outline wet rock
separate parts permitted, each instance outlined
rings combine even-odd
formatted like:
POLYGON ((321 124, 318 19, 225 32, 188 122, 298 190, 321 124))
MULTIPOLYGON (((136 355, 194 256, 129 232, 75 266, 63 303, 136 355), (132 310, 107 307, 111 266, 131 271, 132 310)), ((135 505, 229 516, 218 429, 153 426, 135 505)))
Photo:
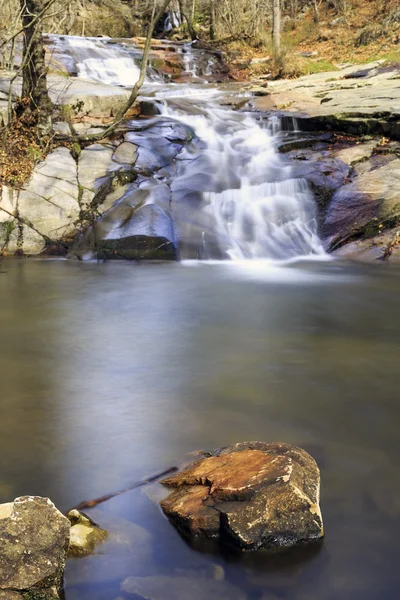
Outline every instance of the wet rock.
POLYGON ((111 258, 131 260, 162 260, 173 261, 178 259, 177 248, 168 239, 160 237, 137 235, 114 239, 101 240, 98 244, 98 254, 99 258, 111 258))
POLYGON ((128 194, 109 210, 80 238, 70 252, 79 258, 84 259, 92 258, 96 255, 101 258, 124 258, 129 260, 148 259, 177 260, 177 245, 174 227, 169 212, 169 201, 170 195, 169 188, 164 184, 153 184, 128 194))
POLYGON ((3 598, 24 597, 39 598, 43 600, 60 598, 59 594, 62 584, 65 561, 69 541, 70 521, 60 513, 49 499, 32 496, 25 496, 16 499, 11 503, 4 505, 0 508, 0 592, 3 598))
POLYGON ((83 556, 92 554, 98 545, 105 541, 107 537, 107 532, 100 527, 86 515, 76 510, 71 510, 68 514, 68 518, 71 522, 70 541, 68 551, 68 556, 83 556))
POLYGON ((163 484, 175 489, 160 503, 163 511, 182 534, 189 537, 216 538, 221 542, 244 550, 266 549, 273 551, 320 540, 323 536, 322 518, 319 506, 319 494, 320 478, 318 466, 310 455, 302 449, 279 443, 248 442, 234 445, 217 451, 209 457, 195 462, 177 474, 162 480, 163 484))
POLYGON ((360 239, 346 244, 334 252, 335 256, 361 262, 373 262, 377 260, 391 262, 400 262, 400 228, 396 228, 391 230, 383 232, 375 236, 365 239, 360 239))
POLYGON ((144 117, 150 117, 155 116, 161 114, 161 111, 159 105, 160 104, 155 101, 145 100, 139 100, 137 104, 139 108, 140 112, 140 115, 144 117))
POLYGON ((119 163, 132 165, 136 162, 137 156, 137 146, 134 144, 128 142, 124 142, 118 146, 113 155, 113 160, 119 163))
POLYGON ((127 594, 135 595, 147 600, 165 600, 166 597, 176 600, 203 600, 206 598, 222 600, 245 600, 246 596, 239 588, 227 582, 214 580, 200 579, 194 579, 186 577, 173 577, 161 575, 146 577, 129 577, 122 582, 121 586, 121 590, 127 594))
POLYGON ((331 247, 337 247, 358 237, 372 237, 380 233, 382 228, 395 227, 400 223, 400 159, 397 159, 384 166, 365 173, 356 178, 352 183, 344 186, 336 192, 328 208, 322 232, 325 236, 331 247))
POLYGON ((101 583, 120 581, 130 575, 139 575, 154 572, 154 566, 152 558, 152 535, 139 525, 98 509, 90 509, 87 516, 99 525, 101 529, 107 531, 107 539, 97 546, 95 554, 69 560, 66 567, 66 577, 69 586, 79 586, 94 582, 101 583))

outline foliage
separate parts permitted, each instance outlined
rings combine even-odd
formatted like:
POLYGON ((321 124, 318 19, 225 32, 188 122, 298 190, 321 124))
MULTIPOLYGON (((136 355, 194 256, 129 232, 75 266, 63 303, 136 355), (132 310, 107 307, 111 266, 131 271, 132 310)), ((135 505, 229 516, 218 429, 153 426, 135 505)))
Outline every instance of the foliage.
POLYGON ((52 136, 44 137, 39 142, 36 133, 36 120, 34 116, 26 113, 20 117, 14 119, 9 128, 6 135, 3 135, 3 142, 0 152, 0 185, 6 185, 16 189, 20 189, 29 178, 36 164, 44 159, 47 154, 60 145, 68 145, 55 142, 52 136))

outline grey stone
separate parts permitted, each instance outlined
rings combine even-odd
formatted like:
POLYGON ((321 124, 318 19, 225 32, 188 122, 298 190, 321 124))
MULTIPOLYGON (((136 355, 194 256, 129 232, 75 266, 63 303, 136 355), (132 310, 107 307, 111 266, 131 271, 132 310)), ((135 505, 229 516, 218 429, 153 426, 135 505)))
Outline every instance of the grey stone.
POLYGON ((336 192, 328 208, 323 228, 323 233, 331 245, 340 245, 352 238, 363 235, 369 237, 379 234, 381 229, 397 225, 400 218, 400 159, 396 159, 387 165, 362 174, 351 183, 344 186, 336 192))
POLYGON ((246 596, 241 590, 232 584, 227 582, 210 579, 197 579, 185 577, 174 577, 162 575, 156 575, 148 577, 129 577, 122 582, 121 589, 125 593, 139 596, 146 600, 165 600, 166 597, 176 600, 203 600, 207 599, 224 600, 245 600, 246 596))
POLYGON ((137 146, 134 144, 128 142, 124 142, 118 146, 113 155, 113 160, 119 163, 128 164, 132 165, 136 162, 137 156, 137 146))
POLYGON ((18 591, 34 594, 43 599, 58 598, 58 593, 61 588, 66 556, 69 540, 70 522, 60 513, 49 499, 32 496, 25 496, 16 499, 11 503, 1 506, 0 515, 0 590, 5 591, 14 593, 18 591))
POLYGON ((378 140, 374 140, 369 142, 359 144, 334 152, 334 157, 342 161, 351 166, 366 159, 370 158, 372 154, 378 145, 378 140))
POLYGON ((71 254, 83 259, 91 258, 96 255, 105 258, 146 259, 175 260, 177 256, 177 247, 174 227, 169 212, 169 187, 162 183, 156 184, 149 182, 140 189, 127 194, 95 223, 76 244, 71 250, 71 254))
POLYGON ((19 216, 26 225, 31 226, 39 234, 52 240, 58 240, 75 231, 75 224, 79 217, 80 206, 78 201, 79 195, 76 164, 67 148, 58 148, 46 157, 34 170, 32 177, 18 196, 18 208, 19 216))
POLYGON ((65 122, 57 122, 53 124, 53 131, 58 134, 69 135, 71 135, 71 129, 69 123, 65 122))
POLYGON ((324 129, 328 128, 355 134, 377 133, 391 136, 396 139, 400 138, 396 108, 400 94, 400 70, 398 65, 382 66, 382 60, 364 65, 365 76, 360 78, 360 65, 353 65, 342 69, 339 74, 335 71, 304 76, 293 80, 280 80, 270 82, 268 88, 269 94, 267 98, 252 98, 249 105, 256 110, 268 110, 285 106, 284 114, 297 116, 301 129, 324 129))
POLYGON ((112 163, 113 148, 96 143, 85 148, 79 157, 78 164, 78 179, 81 192, 81 204, 85 209, 89 206, 94 198, 97 189, 96 182, 98 180, 106 175, 112 163))

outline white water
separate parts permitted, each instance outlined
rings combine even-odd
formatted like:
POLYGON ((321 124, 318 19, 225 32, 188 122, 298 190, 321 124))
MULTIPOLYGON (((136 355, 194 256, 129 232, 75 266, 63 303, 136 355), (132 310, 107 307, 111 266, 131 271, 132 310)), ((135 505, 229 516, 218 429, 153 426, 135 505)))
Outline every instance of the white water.
MULTIPOLYGON (((190 178, 196 176, 202 181, 203 213, 221 250, 221 254, 235 260, 266 258, 276 260, 287 260, 298 256, 323 255, 324 250, 317 233, 316 208, 312 194, 306 181, 295 176, 292 167, 276 150, 275 137, 280 134, 281 122, 276 116, 264 123, 258 122, 251 116, 219 105, 218 100, 227 93, 220 87, 182 86, 171 84, 159 88, 155 95, 162 104, 162 116, 188 124, 206 145, 198 171, 196 160, 181 168, 179 175, 183 174, 190 187, 190 178)), ((114 85, 132 85, 139 76, 139 68, 121 44, 109 45, 102 40, 67 37, 62 38, 63 50, 74 58, 80 77, 114 85)), ((187 69, 195 73, 194 55, 189 46, 187 69)), ((213 258, 212 251, 209 255, 204 235, 204 254, 213 258)), ((296 130, 298 125, 294 122, 292 129, 296 130)))
POLYGON ((204 210, 211 216, 221 249, 232 259, 267 258, 282 260, 313 254, 325 254, 317 233, 316 208, 312 194, 305 179, 295 178, 291 167, 276 151, 272 131, 277 132, 279 122, 275 120, 263 127, 249 116, 223 108, 213 103, 212 90, 207 102, 193 97, 189 108, 188 100, 180 101, 180 107, 174 104, 174 98, 164 99, 163 115, 180 120, 193 128, 200 139, 207 143, 207 155, 210 160, 210 169, 207 175, 208 181, 203 196, 205 204, 204 210))
MULTIPOLYGON (((79 78, 95 81, 110 85, 123 86, 129 87, 134 85, 139 78, 140 72, 140 67, 136 64, 133 56, 129 53, 125 47, 120 44, 111 44, 107 43, 107 38, 84 38, 77 36, 50 36, 53 45, 58 52, 71 58, 75 69, 79 78)), ((71 63, 69 67, 71 70, 71 63)))

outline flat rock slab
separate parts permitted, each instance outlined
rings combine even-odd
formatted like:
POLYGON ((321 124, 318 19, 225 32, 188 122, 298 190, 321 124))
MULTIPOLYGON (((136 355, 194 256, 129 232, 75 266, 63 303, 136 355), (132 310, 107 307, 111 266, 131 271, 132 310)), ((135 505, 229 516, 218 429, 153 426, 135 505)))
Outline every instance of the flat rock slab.
POLYGON ((400 125, 399 121, 400 107, 400 70, 397 65, 381 67, 381 60, 365 65, 361 73, 359 66, 355 65, 336 71, 321 73, 305 76, 292 80, 280 80, 268 83, 268 98, 259 97, 253 98, 250 102, 252 109, 264 111, 274 108, 301 119, 300 124, 303 130, 321 127, 334 129, 356 134, 363 133, 377 133, 391 136, 396 139, 400 139, 400 125))
POLYGON ((319 505, 320 476, 318 466, 312 457, 302 449, 281 443, 248 442, 236 444, 215 452, 208 457, 195 462, 180 472, 160 482, 174 490, 160 503, 165 514, 185 537, 216 538, 221 542, 245 550, 265 549, 273 551, 319 540, 323 537, 322 517, 319 505))
POLYGON ((49 499, 31 496, 25 496, 16 499, 13 503, 9 503, 0 507, 0 590, 1 598, 13 597, 17 593, 26 594, 30 591, 32 597, 44 599, 58 598, 58 592, 61 587, 67 550, 69 541, 70 524, 67 518, 60 513, 49 499))

